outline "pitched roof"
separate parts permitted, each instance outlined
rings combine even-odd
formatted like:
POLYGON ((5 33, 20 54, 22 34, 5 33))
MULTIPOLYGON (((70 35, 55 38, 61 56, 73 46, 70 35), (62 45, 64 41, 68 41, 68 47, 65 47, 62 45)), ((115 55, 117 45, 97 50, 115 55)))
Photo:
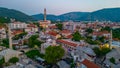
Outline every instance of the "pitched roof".
POLYGON ((57 32, 53 31, 49 31, 47 34, 54 36, 58 35, 57 32))
POLYGON ((3 29, 5 27, 0 26, 0 29, 3 29))
POLYGON ((66 34, 70 33, 70 30, 62 30, 61 33, 66 33, 66 34))
POLYGON ((28 24, 27 27, 31 27, 36 28, 37 26, 33 24, 28 24))
POLYGON ((76 44, 76 43, 65 40, 55 40, 58 42, 65 44, 76 47, 78 44, 76 44))
POLYGON ((23 33, 23 31, 21 30, 12 30, 12 34, 15 35, 23 33))
POLYGON ((67 35, 66 38, 72 39, 70 38, 74 37, 70 34, 71 35, 67 35))
POLYGON ((87 68, 101 68, 99 66, 92 62, 86 59, 85 59, 80 63, 84 64, 87 68))
POLYGON ((108 34, 110 33, 107 31, 103 31, 99 32, 94 32, 91 34, 95 35, 99 35, 108 34))
POLYGON ((53 25, 48 27, 51 29, 56 29, 58 27, 55 25, 53 25))

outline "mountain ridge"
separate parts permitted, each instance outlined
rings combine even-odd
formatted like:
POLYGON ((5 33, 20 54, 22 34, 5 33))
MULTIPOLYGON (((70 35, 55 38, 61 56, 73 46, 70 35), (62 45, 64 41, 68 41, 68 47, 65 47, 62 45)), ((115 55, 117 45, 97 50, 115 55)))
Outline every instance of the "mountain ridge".
MULTIPOLYGON (((56 21, 70 21, 68 20, 77 21, 97 21, 95 20, 102 21, 109 21, 116 22, 120 22, 120 8, 118 7, 116 8, 106 8, 98 10, 91 12, 73 12, 65 13, 60 15, 48 14, 47 16, 47 20, 56 21)), ((43 20, 44 16, 43 14, 39 14, 33 15, 30 16, 22 12, 17 10, 11 9, 0 7, 0 17, 6 17, 15 19, 19 21, 25 21, 23 22, 30 21, 43 20)))
MULTIPOLYGON (((119 11, 120 13, 120 8, 105 8, 91 12, 72 12, 66 13, 59 15, 48 14, 47 17, 48 20, 56 20, 67 21, 71 20, 76 21, 97 21, 95 20, 103 21, 107 21, 120 22, 120 15, 119 11)), ((39 14, 36 16, 37 15, 32 15, 32 17, 38 20, 43 20, 43 14, 39 14)))
POLYGON ((20 21, 30 21, 35 19, 31 17, 33 16, 30 16, 22 12, 17 10, 11 9, 0 7, 0 17, 4 17, 13 18, 20 21))

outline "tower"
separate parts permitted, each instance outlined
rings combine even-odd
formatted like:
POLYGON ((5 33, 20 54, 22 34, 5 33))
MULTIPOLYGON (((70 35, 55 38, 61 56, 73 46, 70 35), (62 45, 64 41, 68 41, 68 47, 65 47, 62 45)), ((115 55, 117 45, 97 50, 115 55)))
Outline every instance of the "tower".
POLYGON ((9 41, 9 48, 12 49, 12 41, 11 30, 8 24, 8 29, 9 41))
POLYGON ((2 43, 2 33, 0 31, 0 46, 2 43))
POLYGON ((111 28, 110 34, 109 45, 110 49, 111 48, 112 42, 112 30, 111 28))
POLYGON ((44 21, 46 21, 46 7, 44 10, 44 21))

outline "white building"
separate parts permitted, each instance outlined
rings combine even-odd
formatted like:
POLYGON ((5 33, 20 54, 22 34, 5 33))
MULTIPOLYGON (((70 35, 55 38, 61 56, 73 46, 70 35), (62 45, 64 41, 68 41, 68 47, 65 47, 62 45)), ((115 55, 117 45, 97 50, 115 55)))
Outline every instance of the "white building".
POLYGON ((27 24, 23 22, 12 22, 14 23, 10 23, 9 25, 11 29, 23 29, 27 27, 27 24))
POLYGON ((76 47, 76 50, 73 50, 71 53, 72 57, 73 55, 74 61, 80 61, 84 59, 87 59, 91 61, 94 61, 95 54, 93 50, 90 48, 83 46, 80 46, 76 47))
POLYGON ((6 38, 6 32, 5 28, 1 27, 0 28, 0 38, 2 39, 6 38))
POLYGON ((10 49, 6 49, 0 52, 0 56, 3 56, 5 60, 5 62, 8 62, 10 58, 11 59, 13 57, 19 57, 22 53, 21 52, 10 49))
POLYGON ((42 44, 41 45, 41 53, 44 54, 45 54, 45 49, 50 46, 55 46, 56 45, 56 41, 51 39, 49 39, 45 41, 47 42, 42 44))
POLYGON ((37 32, 38 31, 38 27, 36 25, 32 24, 27 24, 27 27, 25 28, 25 32, 37 32))

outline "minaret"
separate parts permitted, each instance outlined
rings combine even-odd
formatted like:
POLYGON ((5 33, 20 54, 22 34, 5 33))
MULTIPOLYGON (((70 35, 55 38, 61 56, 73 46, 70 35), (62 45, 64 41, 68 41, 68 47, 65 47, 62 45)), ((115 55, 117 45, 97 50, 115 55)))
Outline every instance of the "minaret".
POLYGON ((9 48, 12 49, 12 41, 11 30, 8 24, 8 30, 9 42, 9 48))
POLYGON ((44 21, 46 21, 46 7, 44 10, 44 21))
POLYGON ((2 43, 2 33, 0 31, 0 46, 2 43))
POLYGON ((110 34, 109 45, 110 49, 112 45, 112 30, 111 28, 110 34))

